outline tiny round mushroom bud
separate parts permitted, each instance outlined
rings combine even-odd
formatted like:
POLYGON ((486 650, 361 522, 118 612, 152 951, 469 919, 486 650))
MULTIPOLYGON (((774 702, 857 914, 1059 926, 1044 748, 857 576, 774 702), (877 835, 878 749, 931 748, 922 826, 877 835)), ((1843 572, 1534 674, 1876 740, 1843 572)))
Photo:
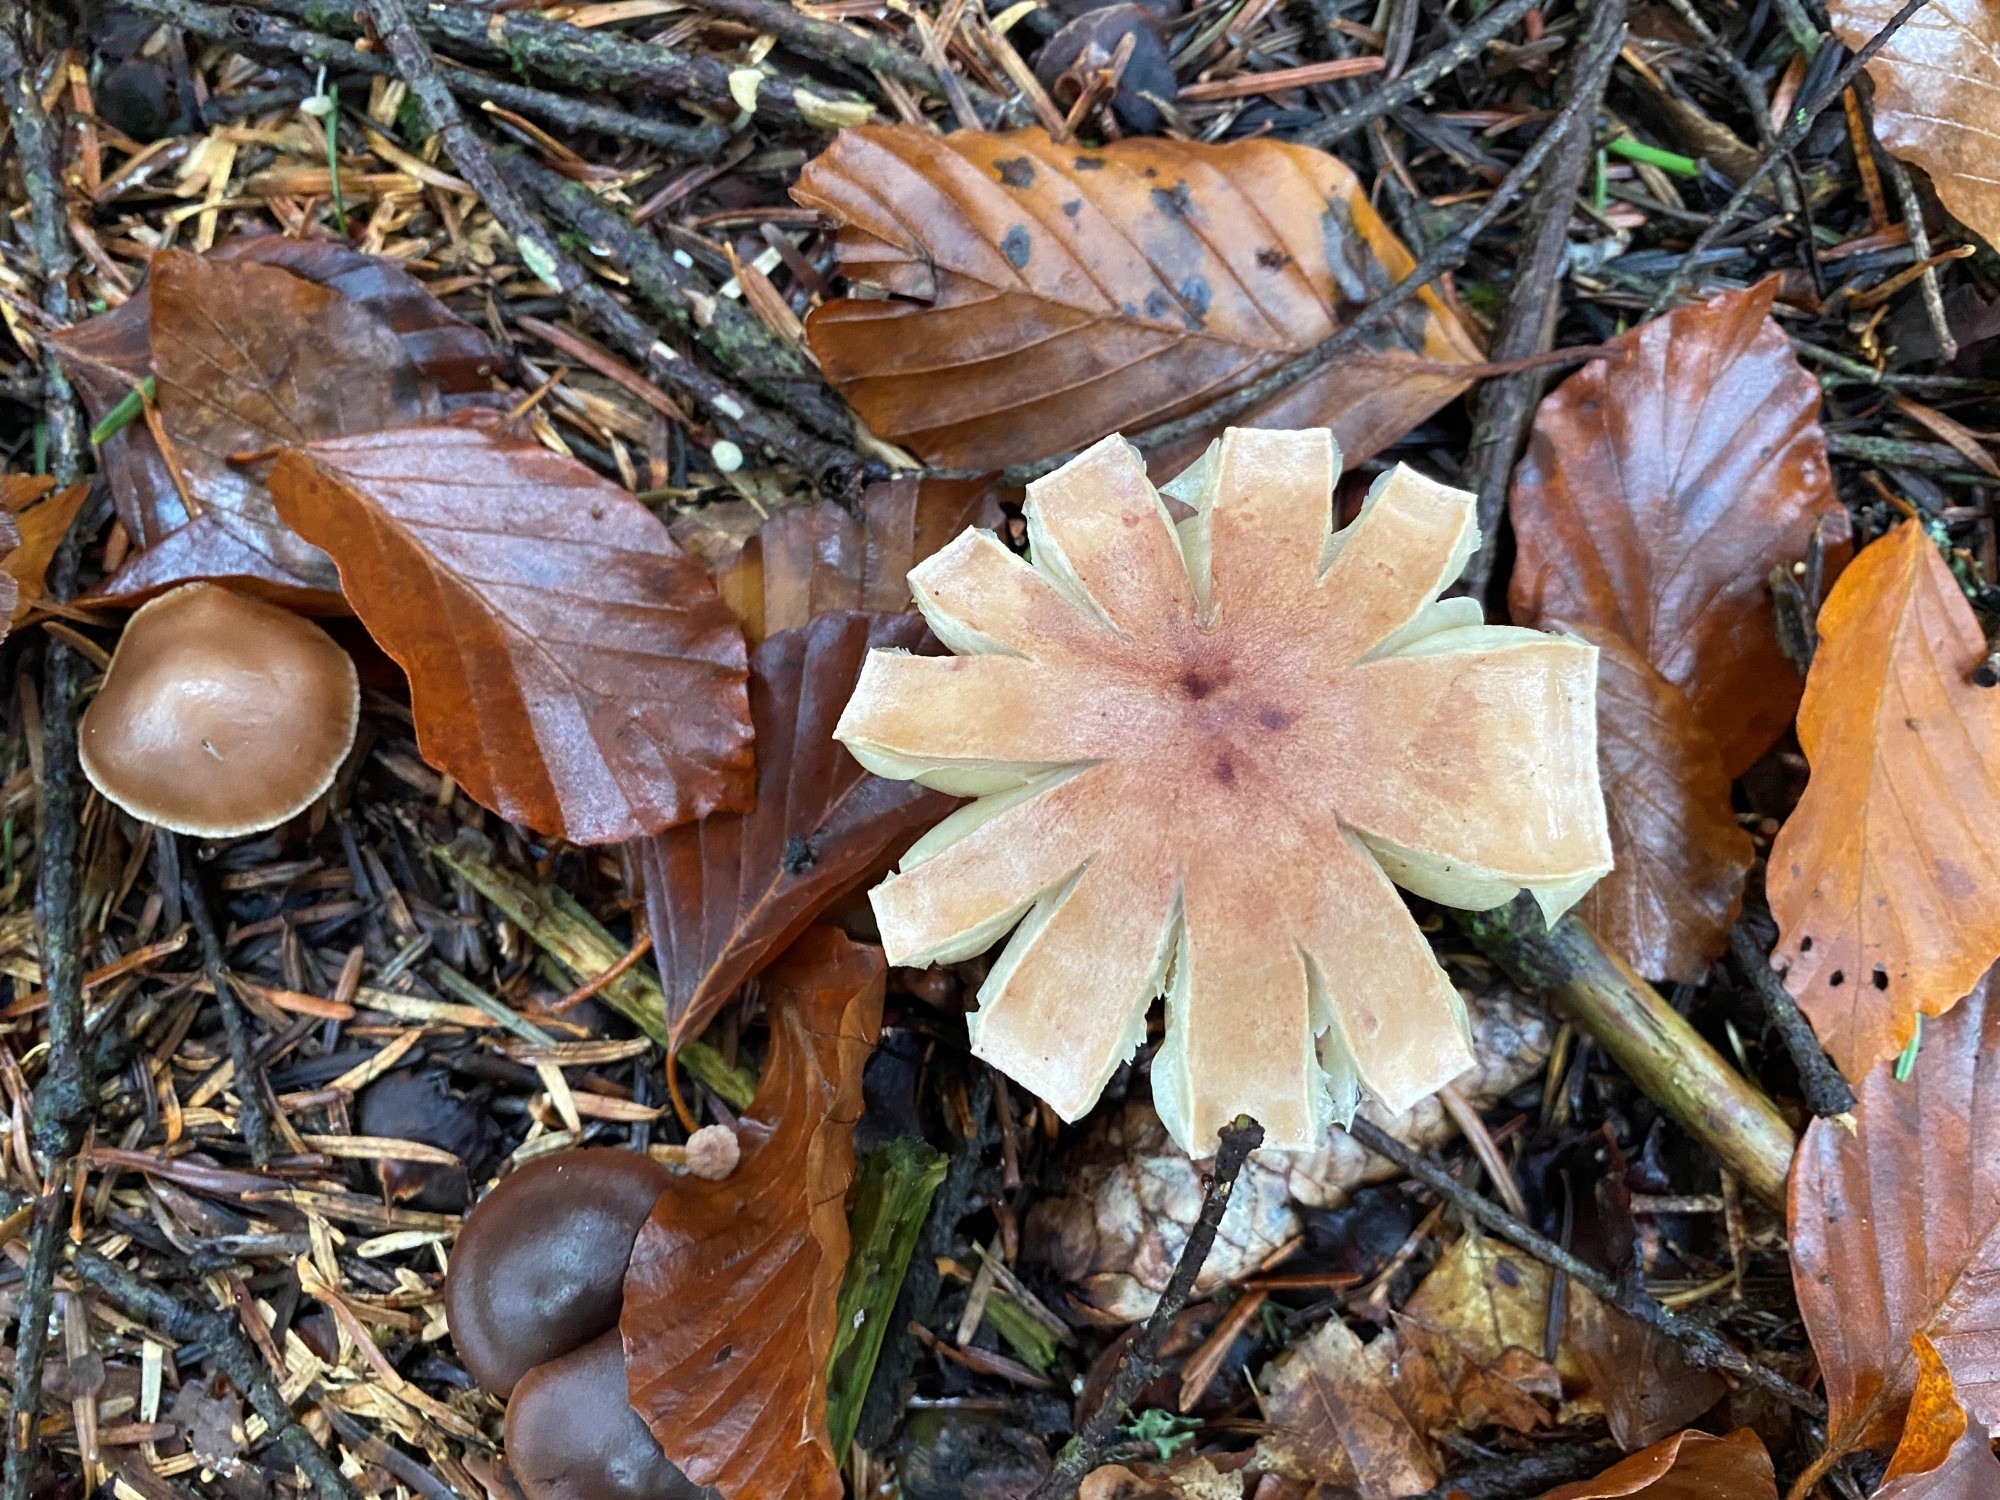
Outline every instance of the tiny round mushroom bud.
POLYGON ((142 606, 127 623, 102 686, 79 725, 79 756, 86 777, 106 798, 144 822, 203 838, 228 838, 272 828, 305 809, 328 788, 354 739, 359 715, 359 681, 352 660, 323 630, 282 608, 204 582, 171 590, 142 606))
POLYGON ((621 1333, 614 1327, 581 1348, 532 1368, 521 1378, 508 1403, 504 1438, 508 1466, 528 1500, 692 1500, 711 1493, 692 1483, 666 1457, 628 1399, 626 1363, 621 1333))
POLYGON ((579 1348, 617 1324, 622 1304, 624 1276, 634 1240, 661 1192, 673 1182, 673 1174, 646 1156, 617 1148, 565 1151, 530 1163, 507 1178, 468 1215, 453 1250, 444 1296, 453 1342, 468 1371, 490 1392, 505 1399, 530 1368, 579 1348))
POLYGON ((687 1172, 694 1177, 714 1181, 726 1179, 734 1172, 740 1160, 741 1148, 735 1130, 723 1125, 708 1125, 695 1130, 687 1142, 685 1163, 687 1172))

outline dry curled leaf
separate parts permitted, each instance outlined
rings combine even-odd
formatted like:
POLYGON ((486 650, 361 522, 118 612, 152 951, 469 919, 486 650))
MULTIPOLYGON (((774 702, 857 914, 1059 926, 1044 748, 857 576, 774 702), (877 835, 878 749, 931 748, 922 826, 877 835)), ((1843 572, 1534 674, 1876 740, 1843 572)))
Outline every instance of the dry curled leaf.
POLYGON ((1685 695, 1719 747, 1725 772, 1740 776, 1789 724, 1799 698, 1798 672, 1779 650, 1766 578, 1773 567, 1803 558, 1816 527, 1835 558, 1848 535, 1848 514, 1833 491, 1819 414, 1820 388, 1793 356, 1785 332, 1767 315, 1777 288, 1775 279, 1648 321, 1611 342, 1624 355, 1593 363, 1565 380, 1540 406, 1509 500, 1520 551, 1509 591, 1516 621, 1562 620, 1618 633, 1685 695))
POLYGON ((946 795, 868 774, 831 735, 869 647, 936 650, 919 618, 835 612, 769 638, 751 656, 749 701, 758 759, 755 809, 747 814, 718 814, 664 832, 645 844, 648 911, 666 1000, 666 1019, 676 1043, 696 1037, 741 984, 838 898, 876 874, 953 805, 946 795))
POLYGON ((1438 1392, 1449 1401, 1449 1412, 1439 1412, 1471 1430, 1494 1423, 1525 1433, 1545 1424, 1562 1391, 1558 1368, 1543 1359, 1551 1281, 1545 1267, 1475 1231, 1464 1235, 1447 1249, 1397 1315, 1396 1328, 1412 1358, 1423 1360, 1434 1373, 1438 1392))
POLYGON ((2000 1459, 1996 1459, 1984 1423, 1972 1424, 1956 1393, 1952 1378, 1934 1344, 1923 1332, 1912 1335, 1912 1351, 1919 1370, 1902 1435, 1874 1500, 1990 1500, 2000 1493, 2000 1459))
POLYGON ((754 789, 744 640, 707 577, 630 494, 571 459, 485 423, 395 430, 321 442, 281 454, 270 481, 280 516, 306 540, 332 553, 348 600, 372 636, 408 672, 420 750, 476 800, 510 820, 584 844, 633 839, 711 812, 746 807, 754 789))
POLYGON ((211 578, 320 608, 337 605, 337 579, 327 557, 287 531, 272 511, 259 466, 228 463, 231 454, 422 420, 487 391, 498 360, 483 333, 457 319, 400 267, 342 246, 259 235, 228 242, 203 257, 168 251, 155 258, 153 278, 126 304, 63 333, 56 341, 94 419, 100 421, 149 374, 158 378, 158 416, 196 506, 192 515, 147 422, 135 419, 105 441, 98 450, 126 530, 142 550, 99 593, 131 603, 191 579, 211 578))
POLYGON ((1410 1390, 1401 1343, 1394 1331, 1385 1331, 1365 1347, 1337 1314, 1265 1368, 1258 1385, 1269 1430, 1258 1442, 1258 1466, 1283 1477, 1324 1484, 1352 1486, 1364 1500, 1398 1500, 1430 1490, 1442 1472, 1426 1435, 1421 1395, 1410 1390))
POLYGON ((825 1421, 827 1356, 833 1342, 836 1298, 848 1252, 845 1194, 854 1171, 852 1128, 862 1111, 862 1072, 879 1030, 885 969, 881 952, 821 926, 800 939, 764 976, 773 1040, 756 1099, 738 1124, 743 1147, 739 1169, 725 1181, 682 1178, 660 1199, 633 1247, 620 1326, 626 1349, 630 1399, 669 1458, 695 1483, 711 1485, 728 1500, 838 1500, 844 1491, 825 1421))
POLYGON ((967 526, 997 528, 1004 518, 990 484, 902 478, 870 486, 863 492, 857 514, 832 501, 782 510, 768 517, 746 502, 721 502, 676 520, 669 528, 678 543, 703 561, 752 645, 834 609, 893 613, 912 607, 907 574, 915 564, 932 555, 967 526))
MULTIPOLYGON (((1043 1194, 1030 1208, 1024 1243, 1028 1252, 1077 1288, 1076 1296, 1104 1320, 1130 1322, 1149 1317, 1179 1258, 1203 1199, 1204 1171, 1170 1140, 1149 1104, 1135 1099, 1120 1110, 1102 1112, 1062 1157, 1058 1190, 1043 1194)), ((1197 1297, 1253 1274, 1307 1229, 1303 1210, 1340 1208, 1356 1190, 1395 1175, 1394 1165, 1362 1148, 1344 1129, 1332 1125, 1316 1151, 1261 1150, 1252 1154, 1241 1173, 1196 1286, 1197 1297)), ((1525 997, 1505 988, 1466 996, 1476 1061, 1454 1084, 1475 1108, 1487 1107, 1541 1071, 1554 1031, 1543 1011, 1525 997)), ((1405 1144, 1426 1151, 1454 1138, 1457 1127, 1434 1095, 1396 1115, 1367 1100, 1358 1111, 1405 1144)))
POLYGON ((1855 1131, 1815 1119, 1799 1149, 1791 1178, 1789 1215, 1795 1292, 1822 1374, 1828 1406, 1828 1446, 1836 1453, 1895 1442, 1918 1374, 1911 1336, 1921 1333, 1933 1343, 1956 1381, 1957 1398, 1983 1428, 2000 1426, 2000 1134, 2000 1006, 1990 1001, 1990 978, 1943 1019, 1929 1024, 1909 1078, 1899 1082, 1886 1062, 1856 1080, 1855 1131))
MULTIPOLYGON (((1095 148, 1056 144, 1044 131, 934 133, 904 125, 845 130, 802 173, 793 195, 841 225, 836 248, 843 274, 891 295, 827 302, 808 319, 809 342, 824 371, 878 435, 906 444, 932 463, 988 469, 1082 448, 1115 431, 1133 431, 1190 411, 1307 351, 1413 268, 1414 260, 1373 210, 1356 178, 1333 155, 1264 139, 1215 144, 1142 137, 1095 148)), ((1469 382, 1435 372, 1397 371, 1390 355, 1464 364, 1482 355, 1433 291, 1423 292, 1358 357, 1335 361, 1238 420, 1268 428, 1330 426, 1351 460, 1375 453, 1455 396, 1469 382)))
MULTIPOLYGON (((1923 167, 1946 209, 1991 244, 2000 242, 2000 185, 1993 168, 1994 138, 2000 131, 2000 11, 1988 0, 1931 0, 1906 21, 1866 66, 1875 87, 1873 118, 1877 138, 1886 149, 1923 167)), ((1828 10, 1834 31, 1850 49, 1860 49, 1901 9, 1896 0, 1830 0, 1828 10)))
POLYGON ((1970 990, 2000 953, 2000 794, 1992 770, 2000 761, 2000 694, 1972 685, 1968 675, 1989 650, 1978 622, 1924 527, 1912 519, 1863 551, 1837 584, 1819 615, 1820 640, 1799 716, 1799 738, 1811 770, 1804 796, 1774 841, 1765 878, 1781 937, 1773 958, 1828 1051, 1852 1080, 1904 1050, 1922 1015, 1938 1016, 1970 990))
POLYGON ((6 513, 5 531, 0 533, 0 548, 11 548, 0 561, 0 567, 13 591, 11 602, 0 589, 0 619, 18 625, 44 595, 47 570, 90 492, 87 483, 56 491, 51 480, 8 475, 0 506, 6 513))
POLYGON ((1691 1428, 1629 1458, 1591 1480, 1564 1485, 1548 1492, 1541 1500, 1620 1500, 1635 1495, 1650 1500, 1777 1500, 1778 1493, 1771 1461, 1761 1441, 1750 1428, 1742 1428, 1721 1439, 1691 1428))
POLYGON ((1609 865, 1594 746, 1595 651, 1578 640, 1480 624, 1470 601, 1435 603, 1474 545, 1472 498, 1399 468, 1379 481, 1356 523, 1332 536, 1330 497, 1336 462, 1329 434, 1232 430, 1171 489, 1195 512, 1178 532, 1131 445, 1109 438, 1029 489, 1030 566, 985 533, 969 532, 911 574, 922 610, 955 658, 872 652, 836 735, 877 772, 980 798, 922 839, 871 897, 892 962, 922 965, 968 957, 1020 925, 984 983, 970 1026, 974 1051, 1075 1120, 1139 1041, 1150 1000, 1171 985, 1165 1041, 1151 1064, 1155 1106, 1179 1145, 1199 1151, 1239 1112, 1259 1119, 1272 1146, 1317 1148, 1330 1118, 1350 1116, 1361 1085, 1394 1111, 1406 1108, 1472 1063, 1463 1006, 1389 880, 1449 905, 1484 909, 1530 887, 1555 912, 1569 906, 1609 865))
POLYGON ((1742 887, 1756 854, 1750 836, 1737 822, 1730 796, 1730 781, 1712 738, 1698 722, 1687 697, 1616 633, 1581 624, 1575 630, 1599 649, 1598 702, 1598 755, 1615 866, 1579 903, 1578 915, 1639 971, 1649 977, 1697 983, 1720 950, 1740 909, 1742 887))

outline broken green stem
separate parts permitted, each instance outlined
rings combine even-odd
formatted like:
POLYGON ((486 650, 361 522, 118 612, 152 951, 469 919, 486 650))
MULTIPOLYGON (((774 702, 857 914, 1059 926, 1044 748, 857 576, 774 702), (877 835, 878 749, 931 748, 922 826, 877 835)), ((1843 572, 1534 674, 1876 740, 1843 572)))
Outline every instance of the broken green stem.
POLYGON ((146 405, 155 399, 157 392, 156 377, 148 376, 121 399, 91 431, 89 436, 92 444, 100 445, 142 415, 146 405))
POLYGON ((857 1177, 853 1209, 849 1217, 851 1250, 838 1297, 835 1338, 828 1365, 827 1423, 837 1461, 844 1462, 916 1242, 930 1210, 932 1198, 947 1173, 947 1158, 916 1136, 901 1136, 877 1148, 864 1159, 857 1177))
POLYGON ((1677 175, 1698 179, 1702 173, 1699 162, 1688 157, 1646 144, 1630 136, 1619 136, 1607 141, 1605 149, 1608 153, 1636 162, 1647 164, 1677 175))

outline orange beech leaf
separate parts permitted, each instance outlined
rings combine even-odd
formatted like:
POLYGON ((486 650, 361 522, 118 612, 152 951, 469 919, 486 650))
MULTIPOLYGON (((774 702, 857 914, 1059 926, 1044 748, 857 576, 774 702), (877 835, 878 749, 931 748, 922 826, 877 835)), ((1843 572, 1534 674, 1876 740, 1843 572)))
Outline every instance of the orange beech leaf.
POLYGON ((408 673, 420 751, 478 802, 514 822, 583 844, 636 838, 714 811, 748 807, 754 784, 743 636, 703 571, 672 542, 663 524, 629 494, 579 463, 484 422, 364 434, 284 451, 271 473, 272 496, 286 524, 333 556, 346 597, 374 639, 408 673))
POLYGON ((217 579, 303 607, 339 609, 337 581, 328 559, 282 527, 272 511, 259 465, 228 464, 227 455, 427 419, 464 401, 490 399, 490 377, 500 362, 483 333, 453 316, 408 273, 388 262, 333 244, 257 235, 227 242, 203 257, 165 251, 145 286, 125 304, 62 333, 54 340, 94 420, 101 420, 149 374, 158 377, 158 414, 198 509, 192 516, 147 422, 133 420, 98 447, 122 523, 141 550, 97 595, 132 603, 193 579, 217 579))
POLYGON ((1541 1500, 1621 1500, 1625 1497, 1642 1496, 1647 1500, 1778 1500, 1775 1476, 1768 1453, 1755 1433, 1746 1426, 1721 1439, 1690 1428, 1619 1463, 1593 1479, 1564 1485, 1547 1492, 1541 1500))
POLYGON ((1848 515, 1831 488, 1817 382, 1798 365, 1784 332, 1769 316, 1776 278, 1643 324, 1610 342, 1625 355, 1593 363, 1565 380, 1537 410, 1527 451, 1513 479, 1510 505, 1519 552, 1510 587, 1512 617, 1527 625, 1551 619, 1596 626, 1622 636, 1688 699, 1720 749, 1724 771, 1733 778, 1755 762, 1790 722, 1799 698, 1798 670, 1779 651, 1766 577, 1773 567, 1803 558, 1816 527, 1837 561, 1849 533, 1848 515))
MULTIPOLYGON (((1873 119, 1876 135, 1883 147, 1925 169, 1944 208, 1992 245, 2000 242, 2000 189, 1992 165, 1995 135, 2000 133, 2000 10, 1988 0, 1931 0, 1900 28, 1866 66, 1875 88, 1873 119)), ((1828 11, 1835 33, 1853 50, 1864 46, 1901 9, 1898 0, 1830 0, 1828 11)))
POLYGON ((677 1044, 696 1037, 743 982, 842 895, 879 873, 914 839, 951 809, 954 799, 917 785, 870 775, 832 736, 869 646, 918 651, 938 650, 919 617, 836 612, 769 638, 752 654, 749 702, 758 756, 756 803, 750 814, 718 814, 661 833, 644 844, 648 909, 671 1034, 677 1044))
POLYGON ((1896 1441, 1920 1370, 1912 1336, 1922 1334, 1935 1348, 1956 1381, 1956 1397, 1983 1430, 2000 1425, 2000 1006, 1991 1002, 1991 976, 1948 1015, 1928 1025, 1909 1078, 1899 1082, 1886 1061, 1857 1079, 1853 1132, 1825 1119, 1812 1122, 1796 1155, 1790 1186, 1789 1223, 1795 1293, 1820 1367, 1829 1410, 1827 1448, 1834 1455, 1896 1441))
POLYGON ((1951 1375, 1932 1341, 1920 1331, 1911 1340, 1918 1373, 1902 1435, 1875 1500, 1991 1500, 2000 1494, 2000 1459, 1996 1459, 1984 1424, 1972 1424, 1957 1397, 1951 1375))
POLYGON ((1254 1115, 1272 1147, 1318 1149, 1330 1120, 1350 1118, 1361 1087, 1398 1112, 1472 1065, 1464 1007, 1390 881, 1449 905, 1483 910, 1530 888, 1552 914, 1569 907, 1610 865, 1595 753, 1595 650, 1578 639, 1485 624, 1471 600, 1436 602, 1477 543, 1471 497, 1399 467, 1378 481, 1354 524, 1333 535, 1330 503, 1337 462, 1330 433, 1233 429, 1168 490, 1194 511, 1178 529, 1130 443, 1111 437, 1028 488, 1032 565, 972 530, 912 572, 920 607, 953 658, 872 651, 836 734, 871 770, 982 800, 951 815, 870 895, 891 962, 924 966, 970 957, 1017 929, 985 980, 970 1028, 973 1051, 1076 1120, 1143 1036, 1150 1000, 1167 990, 1166 1037, 1151 1067, 1155 1107, 1179 1146, 1200 1153, 1236 1114, 1254 1115))
MULTIPOLYGON (((939 464, 994 469, 1066 451, 1186 413, 1308 351, 1415 265, 1351 173, 1335 156, 1265 139, 1216 144, 1138 137, 1095 148, 1055 143, 1044 130, 934 132, 898 125, 847 129, 802 172, 793 195, 840 225, 836 251, 843 275, 892 295, 827 301, 807 320, 810 345, 823 370, 874 431, 939 464)), ((1389 354, 1455 364, 1479 361, 1480 349, 1432 291, 1422 292, 1360 356, 1336 360, 1239 419, 1262 428, 1331 427, 1350 461, 1367 457, 1411 429, 1470 383, 1447 374, 1397 370, 1389 354)), ((1170 467, 1198 452, 1207 435, 1158 459, 1170 467)))
POLYGON ((1698 982, 1725 942, 1740 908, 1743 883, 1754 860, 1754 845, 1733 814, 1728 778, 1713 740, 1697 721, 1686 695, 1612 632, 1581 624, 1575 630, 1599 648, 1598 755, 1615 866, 1578 904, 1578 915, 1641 973, 1651 978, 1698 982))
MULTIPOLYGON (((8 513, 8 533, 0 536, 0 547, 13 547, 0 564, 14 590, 13 606, 0 617, 19 625, 44 593, 47 571, 89 494, 87 483, 56 492, 52 481, 36 478, 22 486, 19 476, 7 476, 5 496, 0 502, 8 513)), ((0 597, 0 607, 8 602, 0 597)))
POLYGON ((626 1350, 630 1399, 670 1460, 698 1484, 712 1485, 728 1500, 835 1500, 844 1493, 825 1419, 827 1361, 835 1330, 835 1303, 849 1248, 845 1195, 855 1167, 851 1132, 862 1111, 862 1073, 878 1034, 886 968, 881 951, 823 926, 806 933, 763 977, 773 1039, 755 1100, 738 1125, 743 1154, 735 1173, 720 1182, 683 1177, 661 1196, 632 1249, 620 1326, 626 1350))
MULTIPOLYGON (((0 508, 0 555, 0 589, 0 640, 4 640, 22 609, 26 596, 14 568, 22 546, 21 534, 12 514, 0 508)), ((20 482, 26 476, 6 476, 7 497, 10 501, 19 495, 32 499, 20 482)), ((49 486, 44 484, 39 493, 46 493, 49 486)))
POLYGON ((1834 588, 1819 616, 1820 641, 1799 715, 1798 735, 1811 770, 1805 793, 1774 841, 1765 878, 1781 937, 1773 958, 1828 1051, 1852 1080, 1905 1049, 1921 1015, 1939 1015, 1969 991, 2000 953, 2000 694, 1972 685, 1968 675, 1988 652, 1983 633, 1961 591, 1922 525, 1912 519, 1862 552, 1834 588))
POLYGON ((1005 520, 992 485, 982 482, 897 479, 866 488, 856 514, 829 500, 767 514, 740 500, 710 505, 670 524, 675 540, 707 566, 724 600, 738 616, 752 645, 833 609, 892 613, 913 607, 907 572, 969 526, 996 528, 1005 520))

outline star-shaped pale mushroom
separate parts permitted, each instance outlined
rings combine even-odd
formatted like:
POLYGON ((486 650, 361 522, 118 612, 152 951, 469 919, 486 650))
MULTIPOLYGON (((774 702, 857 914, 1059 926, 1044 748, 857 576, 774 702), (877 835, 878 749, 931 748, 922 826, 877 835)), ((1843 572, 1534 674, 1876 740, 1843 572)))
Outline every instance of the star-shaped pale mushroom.
POLYGON ((1447 906, 1484 910, 1530 889, 1553 920, 1612 866, 1595 753, 1596 649, 1578 639, 1485 624, 1472 600, 1438 600, 1477 544, 1472 497, 1399 467, 1377 482, 1353 525, 1333 534, 1330 498, 1339 463, 1330 432, 1231 430, 1167 490, 1196 513, 1176 526, 1133 447, 1114 435, 1028 488, 1029 565, 985 531, 968 531, 909 575, 919 606, 952 657, 872 651, 835 735, 873 772, 976 798, 923 837, 871 896, 890 962, 915 967, 969 958, 1015 928, 968 1021, 974 1052, 1076 1120, 1142 1038, 1151 999, 1166 994, 1166 1036, 1151 1065, 1155 1105, 1177 1143, 1201 1155, 1238 1113, 1256 1117, 1272 1146, 1315 1148, 1365 1089, 1394 1111, 1407 1107, 1472 1065, 1463 1004, 1390 881, 1447 906))

